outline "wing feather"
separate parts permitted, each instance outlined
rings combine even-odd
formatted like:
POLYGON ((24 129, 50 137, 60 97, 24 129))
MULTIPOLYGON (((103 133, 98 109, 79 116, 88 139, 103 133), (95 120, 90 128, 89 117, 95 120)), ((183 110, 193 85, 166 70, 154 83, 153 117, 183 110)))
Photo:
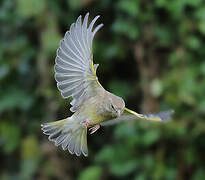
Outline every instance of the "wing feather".
POLYGON ((77 69, 68 69, 60 67, 57 63, 54 67, 55 71, 59 73, 70 73, 77 72, 75 73, 82 72, 77 69))
POLYGON ((79 71, 83 71, 83 68, 74 64, 70 63, 71 62, 67 62, 57 57, 56 58, 56 64, 64 69, 72 70, 73 69, 78 69, 79 71))
POLYGON ((81 82, 75 81, 77 82, 72 83, 68 84, 70 83, 62 84, 58 84, 58 88, 61 90, 63 91, 61 92, 67 92, 71 91, 70 94, 73 90, 73 94, 76 90, 76 89, 81 88, 80 85, 81 87, 81 82), (72 84, 72 86, 69 85, 72 84))
POLYGON ((70 73, 63 73, 65 74, 61 73, 57 73, 56 75, 55 73, 55 77, 56 81, 60 81, 59 82, 71 79, 75 79, 81 77, 82 77, 82 75, 77 73, 73 73, 69 74, 70 73))
MULTIPOLYGON (((84 55, 84 57, 88 58, 89 54, 90 53, 86 52, 86 48, 84 42, 84 38, 85 38, 82 33, 82 29, 83 27, 82 26, 84 25, 81 24, 81 18, 78 19, 80 19, 79 22, 77 19, 76 26, 77 31, 76 29, 75 34, 76 39, 79 44, 84 55)), ((84 20, 86 18, 85 16, 84 20)))
POLYGON ((57 57, 58 57, 66 61, 69 61, 75 63, 77 65, 84 67, 85 65, 79 62, 80 61, 73 56, 71 55, 73 54, 65 54, 61 49, 60 47, 57 52, 57 57))
POLYGON ((83 60, 83 58, 80 53, 79 54, 77 50, 75 50, 75 46, 72 42, 72 40, 70 40, 71 44, 70 42, 69 45, 67 40, 67 44, 65 40, 61 40, 60 44, 60 48, 65 55, 70 56, 68 55, 74 56, 75 59, 76 57, 77 62, 80 62, 84 64, 82 65, 86 65, 83 60))
POLYGON ((91 55, 90 51, 91 51, 89 48, 89 46, 87 42, 88 33, 87 32, 88 19, 88 15, 90 14, 87 13, 84 19, 82 26, 82 37, 85 37, 82 39, 83 41, 86 52, 88 58, 91 59, 91 55))
POLYGON ((124 112, 123 113, 120 117, 114 119, 101 123, 102 126, 112 125, 117 124, 121 122, 124 122, 138 120, 147 120, 152 121, 165 122, 171 119, 172 114, 173 116, 174 110, 172 109, 166 111, 162 111, 158 113, 150 114, 139 114, 129 109, 125 108, 124 112))
MULTIPOLYGON (((95 23, 100 16, 96 16, 92 21, 88 27, 88 18, 89 14, 88 12, 82 20, 82 16, 79 16, 76 22, 71 25, 70 30, 66 32, 64 38, 60 42, 60 46, 57 51, 57 55, 55 61, 55 68, 54 66, 55 74, 55 79, 57 82, 57 86, 61 93, 63 98, 73 97, 71 104, 72 106, 70 111, 74 111, 78 110, 84 101, 89 98, 96 95, 104 90, 98 81, 96 74, 97 64, 93 64, 92 44, 93 39, 96 33, 104 24, 101 24, 94 28, 95 23)), ((68 146, 66 143, 64 147, 68 146)))
POLYGON ((77 50, 80 54, 82 58, 83 61, 85 61, 85 57, 86 55, 84 53, 81 43, 79 42, 77 37, 76 36, 76 28, 73 26, 71 26, 70 33, 71 36, 70 37, 71 40, 77 49, 77 50))

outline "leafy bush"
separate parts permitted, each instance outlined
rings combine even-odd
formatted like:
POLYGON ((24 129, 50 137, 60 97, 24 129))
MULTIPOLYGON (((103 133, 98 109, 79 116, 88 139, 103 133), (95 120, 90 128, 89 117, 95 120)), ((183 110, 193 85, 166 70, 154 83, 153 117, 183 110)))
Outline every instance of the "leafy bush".
POLYGON ((67 0, 55 1, 43 0, 39 1, 33 0, 2 0, 0 4, 0 102, 0 156, 2 160, 1 164, 0 179, 122 179, 134 179, 138 180, 149 179, 184 179, 203 180, 205 176, 204 168, 205 146, 205 126, 204 122, 205 110, 205 42, 205 3, 201 0, 174 0, 170 1, 162 0, 149 1, 129 0, 104 1, 84 0, 67 0), (102 15, 100 21, 104 23, 104 27, 97 35, 94 42, 94 61, 100 64, 98 71, 98 77, 105 88, 121 96, 125 99, 127 106, 134 110, 146 112, 173 108, 176 112, 172 121, 165 124, 138 121, 100 129, 96 134, 88 137, 89 153, 88 158, 74 156, 57 148, 47 140, 40 130, 40 123, 64 118, 71 115, 69 111, 69 100, 63 100, 56 87, 53 68, 55 55, 60 40, 71 24, 80 14, 84 15, 88 10, 92 18, 98 14, 102 15))

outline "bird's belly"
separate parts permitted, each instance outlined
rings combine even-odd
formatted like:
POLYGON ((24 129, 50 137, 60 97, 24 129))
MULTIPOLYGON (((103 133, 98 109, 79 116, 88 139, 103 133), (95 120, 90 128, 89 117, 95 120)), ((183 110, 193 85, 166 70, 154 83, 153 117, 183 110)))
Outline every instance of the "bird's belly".
POLYGON ((95 113, 93 113, 92 116, 89 117, 90 125, 93 126, 97 124, 99 124, 106 121, 110 119, 110 116, 106 116, 101 114, 95 113))
POLYGON ((91 119, 90 124, 92 126, 97 125, 95 124, 100 124, 101 123, 109 120, 110 118, 105 117, 101 117, 97 119, 92 118, 94 119, 91 119))
POLYGON ((85 119, 86 119, 90 122, 90 126, 95 126, 93 125, 99 124, 108 120, 112 118, 111 117, 109 114, 103 113, 103 111, 99 111, 95 108, 91 108, 93 107, 90 108, 85 110, 83 114, 86 114, 85 119))
POLYGON ((83 117, 83 120, 88 120, 90 122, 90 126, 95 126, 93 125, 99 124, 106 121, 111 119, 112 118, 110 112, 109 112, 104 108, 103 99, 102 100, 98 97, 94 97, 86 101, 83 105, 79 111, 79 116, 83 117))

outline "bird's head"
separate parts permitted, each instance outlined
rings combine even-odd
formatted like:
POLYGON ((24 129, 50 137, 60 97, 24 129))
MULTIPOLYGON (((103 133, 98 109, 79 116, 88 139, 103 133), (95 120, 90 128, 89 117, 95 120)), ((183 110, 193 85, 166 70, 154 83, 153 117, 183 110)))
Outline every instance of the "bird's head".
POLYGON ((116 96, 113 94, 109 93, 109 101, 108 106, 109 112, 111 112, 113 117, 119 117, 123 112, 125 107, 125 103, 123 99, 120 97, 116 96))

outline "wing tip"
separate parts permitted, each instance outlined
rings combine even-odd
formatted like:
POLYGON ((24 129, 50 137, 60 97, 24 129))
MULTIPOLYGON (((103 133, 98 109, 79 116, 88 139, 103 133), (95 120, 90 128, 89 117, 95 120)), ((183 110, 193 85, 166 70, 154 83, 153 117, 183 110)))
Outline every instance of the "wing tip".
POLYGON ((89 16, 89 12, 87 12, 84 17, 84 21, 87 17, 87 20, 89 16))
POLYGON ((160 112, 159 114, 158 112, 158 115, 162 122, 165 122, 169 121, 172 117, 171 116, 176 112, 172 109, 169 110, 160 112))

